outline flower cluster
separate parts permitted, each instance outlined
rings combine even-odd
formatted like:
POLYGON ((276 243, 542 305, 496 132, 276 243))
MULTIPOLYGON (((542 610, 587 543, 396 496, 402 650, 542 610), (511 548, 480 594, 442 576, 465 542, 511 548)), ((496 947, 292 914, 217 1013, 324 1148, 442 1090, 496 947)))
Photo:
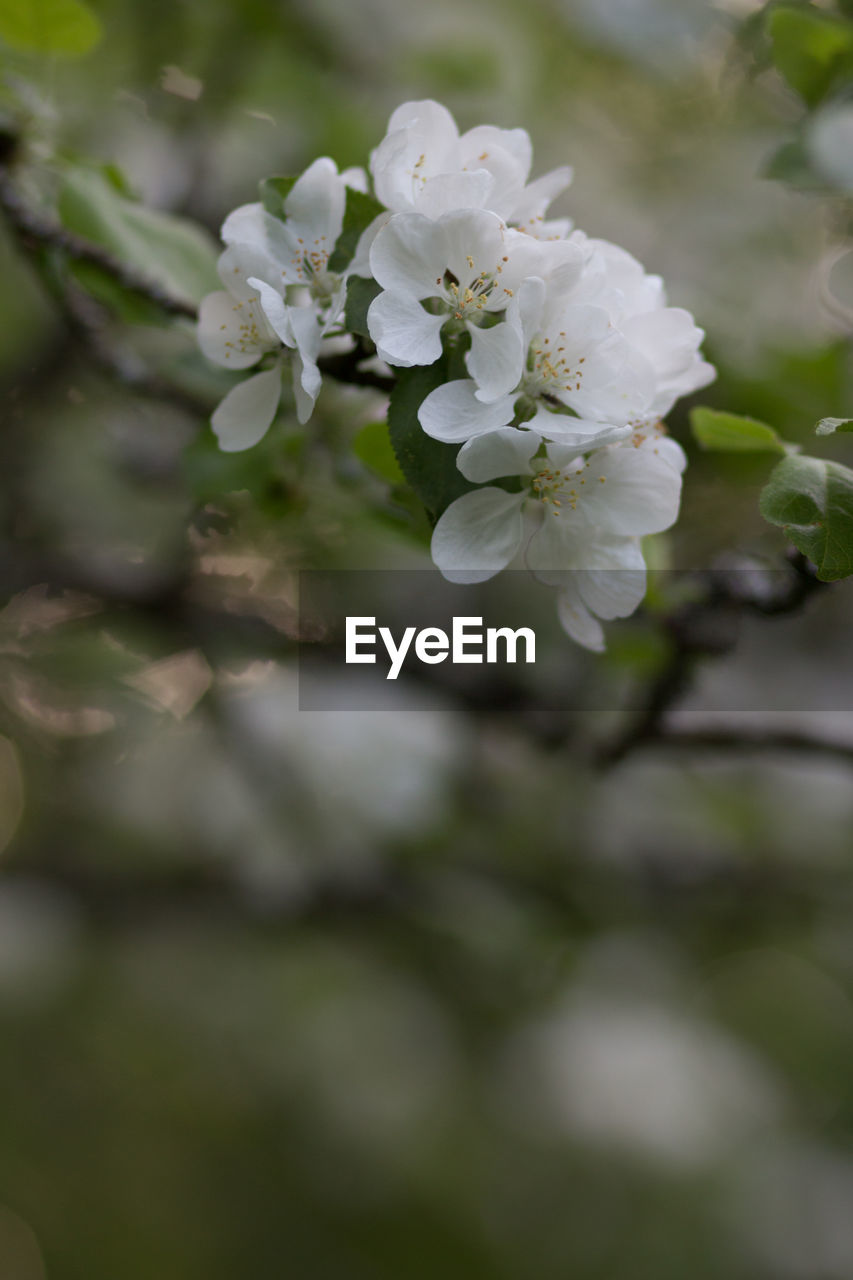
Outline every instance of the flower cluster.
POLYGON ((294 183, 273 188, 280 205, 259 203, 239 207, 225 220, 219 271, 225 288, 202 302, 198 339, 207 357, 233 370, 268 365, 231 389, 212 419, 222 449, 245 449, 260 440, 274 418, 280 395, 283 348, 290 349, 298 419, 307 422, 321 386, 319 359, 323 342, 349 334, 347 301, 356 278, 371 292, 365 323, 377 357, 397 371, 443 361, 468 375, 440 380, 417 410, 417 430, 458 449, 457 467, 471 488, 440 511, 430 546, 435 564, 453 581, 478 582, 519 561, 558 590, 559 614, 567 634, 593 650, 605 647, 600 620, 630 615, 646 593, 641 537, 667 529, 677 517, 685 458, 679 446, 664 435, 662 420, 678 398, 709 383, 715 373, 698 352, 703 335, 687 311, 667 305, 663 284, 624 250, 546 217, 550 203, 571 181, 571 170, 563 167, 530 182, 531 144, 525 130, 479 126, 461 135, 449 111, 436 102, 408 102, 392 114, 386 135, 370 158, 370 179, 362 169, 339 173, 332 159, 320 158, 294 183), (360 200, 363 226, 345 228, 350 206, 360 200))

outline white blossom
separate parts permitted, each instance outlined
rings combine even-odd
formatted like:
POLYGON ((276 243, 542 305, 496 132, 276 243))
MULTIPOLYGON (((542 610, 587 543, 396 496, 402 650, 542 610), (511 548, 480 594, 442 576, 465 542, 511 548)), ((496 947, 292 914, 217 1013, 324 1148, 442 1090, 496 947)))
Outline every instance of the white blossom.
POLYGON ((441 332, 448 324, 451 332, 469 331, 472 345, 466 362, 470 371, 488 388, 493 384, 508 355, 515 364, 521 361, 520 337, 515 330, 491 323, 506 309, 526 277, 549 271, 549 259, 558 255, 567 274, 579 275, 584 250, 565 241, 560 247, 547 245, 510 228, 493 212, 473 209, 452 211, 432 220, 418 213, 399 213, 377 232, 369 254, 371 273, 383 289, 368 310, 368 328, 380 356, 390 364, 404 367, 432 364, 442 353, 441 332))
MULTIPOLYGON (((547 206, 571 183, 572 171, 567 167, 559 168, 527 185, 532 159, 530 136, 522 129, 503 130, 492 126, 479 126, 461 135, 449 110, 433 100, 404 103, 391 115, 386 136, 371 156, 370 166, 378 199, 392 212, 416 211, 432 219, 458 209, 489 209, 508 222, 531 232, 542 225, 547 206)), ((550 234, 565 235, 569 224, 565 222, 550 227, 550 234)))
POLYGON ((645 593, 645 570, 638 538, 670 527, 677 517, 685 458, 678 444, 658 432, 597 449, 585 457, 566 445, 544 442, 536 432, 508 428, 472 439, 460 449, 458 464, 466 478, 481 486, 453 501, 436 524, 431 546, 433 560, 448 580, 467 583, 484 581, 512 563, 523 551, 523 561, 544 583, 557 587, 560 620, 569 635, 588 648, 603 649, 603 635, 596 619, 629 615, 637 606, 645 593), (519 492, 508 492, 486 482, 516 476, 522 484, 519 492))
POLYGON ((716 369, 702 358, 698 349, 705 335, 687 310, 668 305, 664 284, 660 276, 651 274, 627 251, 605 240, 589 238, 577 230, 570 237, 573 243, 584 246, 589 253, 584 274, 575 291, 574 302, 588 301, 607 310, 610 321, 634 348, 635 359, 642 358, 651 369, 655 379, 654 395, 646 413, 647 421, 665 417, 679 398, 707 386, 716 376, 716 369))
MULTIPOLYGON (((228 288, 208 294, 200 303, 197 336, 202 351, 213 363, 236 370, 245 370, 258 363, 267 353, 281 349, 279 338, 268 322, 261 306, 258 291, 249 285, 230 251, 226 250, 218 262, 219 273, 228 288)), ((243 450, 257 443, 269 428, 278 407, 281 385, 281 368, 278 360, 275 366, 236 384, 223 399, 212 416, 212 426, 223 451, 243 450)))
MULTIPOLYGON (((366 248, 360 244, 354 263, 343 274, 329 270, 329 260, 342 229, 347 186, 364 189, 367 180, 362 170, 349 170, 339 174, 333 160, 323 157, 314 162, 292 186, 283 203, 284 220, 271 214, 259 202, 242 206, 227 216, 221 234, 227 248, 219 264, 228 292, 238 300, 237 321, 240 333, 232 333, 233 325, 221 328, 227 306, 220 293, 205 298, 200 311, 199 342, 206 355, 215 360, 228 339, 222 362, 233 368, 245 368, 271 349, 291 348, 297 416, 302 424, 310 418, 322 381, 317 361, 324 338, 339 324, 344 309, 347 277, 366 268, 366 248)), ((236 386, 214 416, 213 425, 224 449, 241 449, 256 443, 271 423, 278 401, 265 422, 271 401, 272 378, 247 392, 236 386), (263 410, 263 415, 241 423, 234 416, 263 410)))
POLYGON ((435 389, 422 404, 418 418, 427 434, 447 442, 460 442, 511 424, 528 426, 547 438, 585 447, 611 442, 657 422, 680 396, 707 384, 715 373, 697 352, 704 335, 684 309, 667 307, 660 277, 647 275, 632 256, 604 241, 592 241, 576 233, 569 241, 542 247, 552 254, 570 245, 585 250, 582 269, 571 278, 562 266, 545 280, 532 276, 523 282, 507 306, 505 320, 498 334, 489 333, 492 350, 501 357, 484 377, 480 366, 468 361, 471 378, 451 381, 435 389))
POLYGON ((443 356, 458 375, 435 387, 418 408, 419 426, 437 440, 460 446, 456 466, 475 487, 451 504, 437 522, 430 547, 436 564, 450 581, 479 582, 518 562, 557 591, 558 613, 566 633, 591 650, 605 647, 601 621, 633 613, 646 591, 641 537, 668 529, 677 517, 685 455, 664 433, 661 421, 679 398, 708 384, 716 373, 699 352, 704 335, 686 309, 669 306, 662 281, 622 248, 546 218, 549 204, 569 183, 572 171, 562 167, 529 182, 533 151, 526 131, 482 125, 461 134, 450 112, 432 100, 399 106, 369 163, 376 197, 384 208, 365 230, 345 271, 329 266, 343 227, 348 185, 367 192, 367 175, 320 157, 289 187, 278 217, 256 202, 234 210, 223 224, 222 289, 204 299, 200 309, 198 342, 210 360, 239 372, 261 367, 229 392, 211 419, 223 450, 245 449, 262 438, 278 409, 284 348, 290 352, 298 421, 308 421, 321 386, 319 355, 327 338, 346 339, 346 299, 353 276, 373 277, 379 289, 366 314, 378 360, 398 368, 433 365, 443 356))

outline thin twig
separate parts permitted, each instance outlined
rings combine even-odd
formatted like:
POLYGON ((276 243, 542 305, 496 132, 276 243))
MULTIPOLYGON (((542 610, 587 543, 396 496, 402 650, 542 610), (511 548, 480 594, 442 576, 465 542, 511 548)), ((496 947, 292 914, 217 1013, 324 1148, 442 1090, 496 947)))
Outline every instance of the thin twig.
POLYGON ((373 388, 389 395, 397 382, 393 377, 371 370, 359 369, 359 364, 371 355, 358 347, 352 351, 333 355, 321 356, 317 362, 321 372, 339 381, 347 384, 373 388))
POLYGON ((780 730, 760 725, 722 724, 716 720, 712 723, 693 722, 687 727, 661 725, 643 741, 648 745, 669 749, 759 751, 794 753, 831 757, 853 763, 853 741, 845 742, 796 729, 780 730))
POLYGON ((789 615, 796 612, 808 597, 824 585, 816 578, 814 569, 800 552, 791 549, 788 555, 790 570, 783 590, 775 592, 758 591, 741 570, 712 570, 693 577, 704 592, 699 600, 690 601, 662 621, 670 642, 670 655, 657 677, 648 688, 634 714, 616 737, 596 752, 595 763, 600 767, 613 766, 643 744, 661 741, 666 714, 688 690, 698 658, 729 653, 737 641, 740 619, 744 614, 757 613, 767 617, 789 615))

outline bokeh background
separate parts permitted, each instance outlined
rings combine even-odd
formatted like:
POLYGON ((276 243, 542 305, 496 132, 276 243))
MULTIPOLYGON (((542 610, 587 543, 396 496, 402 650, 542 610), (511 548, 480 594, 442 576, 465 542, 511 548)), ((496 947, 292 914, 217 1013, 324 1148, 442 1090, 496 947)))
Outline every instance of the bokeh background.
MULTIPOLYGON (((248 1274, 309 1280, 601 1280, 848 1280, 853 1274, 853 774, 844 756, 638 749, 609 769, 592 767, 590 743, 607 737, 665 658, 666 585, 639 619, 612 627, 608 655, 592 659, 555 635, 537 666, 473 701, 450 681, 369 711, 298 711, 296 656, 298 569, 427 565, 418 518, 348 447, 359 428, 383 415, 381 396, 328 384, 307 432, 286 405, 271 435, 249 455, 219 456, 205 420, 225 385, 196 355, 191 324, 102 323, 109 360, 62 305, 30 258, 0 230, 0 339, 3 595, 0 617, 0 1277, 4 1280, 231 1280, 248 1274), (573 695, 598 680, 610 711, 578 716, 573 695)), ((319 154, 362 165, 400 101, 428 96, 445 101, 464 128, 486 121, 531 132, 537 172, 570 161, 576 180, 556 211, 632 250, 702 325, 721 378, 702 401, 763 418, 811 451, 851 462, 850 439, 812 440, 818 418, 850 415, 853 284, 841 201, 761 176, 802 119, 802 103, 761 58, 747 3, 689 0, 319 0, 96 0, 106 37, 86 59, 64 62, 4 54, 7 110, 26 119, 24 183, 42 201, 71 173, 108 171, 146 204, 188 216, 210 231, 270 173, 297 173, 319 154)), ((706 663, 686 696, 764 722, 784 714, 851 741, 850 592, 844 584, 815 594, 801 617, 744 619, 736 650, 706 663)), ((767 463, 698 453, 680 409, 670 423, 691 456, 680 529, 652 549, 658 565, 781 563, 784 541, 756 515, 767 463)))

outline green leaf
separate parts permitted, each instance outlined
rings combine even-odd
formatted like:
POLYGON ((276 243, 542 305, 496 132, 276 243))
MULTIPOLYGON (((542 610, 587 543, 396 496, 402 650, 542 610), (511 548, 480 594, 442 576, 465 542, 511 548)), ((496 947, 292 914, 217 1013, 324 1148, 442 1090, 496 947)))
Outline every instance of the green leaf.
POLYGON ((255 448, 231 453, 221 451, 212 430, 204 430, 185 448, 182 458, 184 482, 198 504, 223 504, 225 496, 245 490, 250 494, 256 507, 269 515, 279 512, 287 498, 284 474, 285 443, 279 430, 275 425, 255 448))
POLYGON ((329 261, 329 269, 335 272, 343 272, 352 260, 362 234, 375 218, 385 211, 383 206, 372 196, 351 188, 347 188, 345 209, 342 230, 329 261))
POLYGON ((790 541, 817 566, 817 577, 824 581, 833 581, 853 574, 853 471, 836 463, 805 456, 788 456, 775 467, 760 497, 760 512, 770 523, 782 526, 790 541))
POLYGON ((262 180, 259 185, 261 201, 265 210, 274 216, 284 219, 284 202, 298 179, 296 176, 274 176, 262 180))
POLYGON ((64 227, 107 249, 122 263, 147 277, 177 298, 197 303, 208 292, 222 287, 216 269, 218 247, 208 233, 191 221, 145 207, 120 195, 100 172, 76 169, 66 175, 59 199, 59 214, 64 227))
POLYGON ((771 426, 757 420, 703 407, 696 407, 691 411, 690 422, 694 437, 701 447, 709 450, 742 451, 764 451, 785 452, 785 446, 771 426))
POLYGON ((387 422, 375 421, 366 424, 356 435, 352 443, 354 453, 368 468, 393 485, 405 484, 405 478, 398 463, 392 447, 387 422))
POLYGON ((783 76, 810 106, 814 106, 834 87, 843 83, 853 74, 853 22, 809 8, 776 8, 770 14, 767 27, 772 40, 774 63, 783 76))
POLYGON ((815 429, 817 435, 821 436, 828 435, 838 432, 853 432, 853 419, 844 419, 827 417, 820 420, 815 429))
POLYGON ((367 323, 367 312, 372 301, 381 291, 381 287, 375 280, 352 276, 347 282, 347 296, 345 308, 345 323, 349 332, 369 338, 367 323))
POLYGON ((802 139, 798 138, 786 142, 774 152, 761 168, 761 175, 768 179, 785 183, 790 186, 806 191, 817 192, 827 192, 829 188, 828 180, 817 173, 812 163, 812 159, 808 148, 802 139))
POLYGON ((437 519, 453 500, 475 487, 466 480, 456 465, 458 446, 434 440, 423 431, 417 416, 420 405, 428 394, 447 380, 447 360, 443 357, 430 366, 401 370, 389 403, 388 420, 391 444, 404 476, 427 508, 433 520, 437 519))
POLYGON ((95 13, 81 0, 0 0, 0 38, 15 49, 67 56, 76 56, 87 53, 102 37, 102 26, 95 13))
POLYGON ((168 323, 169 318, 160 307, 145 297, 124 287, 113 274, 95 264, 87 262, 74 262, 70 267, 70 274, 90 295, 105 306, 125 323, 158 326, 168 323))

